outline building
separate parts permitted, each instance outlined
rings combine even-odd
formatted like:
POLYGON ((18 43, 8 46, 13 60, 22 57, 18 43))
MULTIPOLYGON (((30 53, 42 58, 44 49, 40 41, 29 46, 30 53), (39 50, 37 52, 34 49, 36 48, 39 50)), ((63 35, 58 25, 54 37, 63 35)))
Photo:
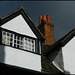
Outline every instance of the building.
MULTIPOLYGON (((23 7, 21 7, 15 11, 11 13, 6 16, 0 18, 0 37, 1 35, 0 40, 0 71, 4 73, 4 72, 8 73, 12 71, 13 75, 16 70, 17 73, 30 74, 28 73, 35 75, 40 75, 57 74, 55 73, 60 74, 64 74, 65 72, 64 73, 64 69, 63 65, 64 65, 62 58, 63 60, 63 56, 60 51, 61 51, 60 46, 59 47, 57 44, 59 43, 59 45, 61 44, 59 42, 56 42, 55 43, 54 34, 54 25, 51 21, 50 15, 44 15, 39 18, 39 24, 37 28, 36 26, 23 7), (61 59, 59 58, 60 56, 61 58, 61 59), (58 60, 59 59, 61 60, 58 60)), ((71 33, 69 34, 62 40, 63 44, 66 43, 63 41, 66 41, 69 37, 71 33)), ((75 29, 73 32, 73 37, 75 34, 75 29)), ((67 59, 66 57, 65 60, 67 59)), ((71 37, 70 39, 72 39, 71 37)))
POLYGON ((1 35, 0 40, 0 63, 8 64, 9 65, 16 66, 29 69, 37 71, 40 71, 41 73, 41 44, 44 39, 44 37, 40 32, 33 22, 32 21, 30 17, 29 17, 27 13, 23 7, 21 7, 15 11, 14 12, 9 14, 6 16, 0 18, 0 37, 1 35))
POLYGON ((74 62, 75 64, 75 58, 74 60, 75 54, 75 45, 74 47, 75 43, 75 29, 74 29, 71 31, 62 38, 55 43, 54 45, 47 49, 48 53, 47 51, 46 56, 49 60, 51 62, 60 70, 66 74, 75 74, 75 68, 74 70, 75 66, 74 62))

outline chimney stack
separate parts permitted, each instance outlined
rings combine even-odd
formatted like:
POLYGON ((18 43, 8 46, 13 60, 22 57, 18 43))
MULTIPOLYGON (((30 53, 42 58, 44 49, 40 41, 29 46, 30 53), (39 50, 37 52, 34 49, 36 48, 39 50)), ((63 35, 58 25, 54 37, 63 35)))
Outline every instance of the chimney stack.
POLYGON ((45 39, 45 42, 44 40, 43 44, 52 45, 55 43, 54 36, 54 25, 55 24, 51 23, 51 19, 50 15, 46 15, 48 16, 44 15, 40 17, 39 20, 39 24, 38 28, 39 28, 41 33, 44 35, 45 39))

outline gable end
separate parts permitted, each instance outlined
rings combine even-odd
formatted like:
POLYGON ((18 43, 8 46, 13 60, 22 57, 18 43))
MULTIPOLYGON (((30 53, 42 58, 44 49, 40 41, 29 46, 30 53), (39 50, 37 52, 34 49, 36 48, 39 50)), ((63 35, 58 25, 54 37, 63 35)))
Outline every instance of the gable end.
POLYGON ((41 33, 33 22, 32 20, 27 13, 23 7, 21 7, 15 11, 12 13, 11 13, 8 15, 4 17, 1 17, 0 20, 0 26, 1 26, 5 23, 16 17, 21 14, 29 26, 32 30, 39 40, 44 40, 45 39, 43 35, 41 33))

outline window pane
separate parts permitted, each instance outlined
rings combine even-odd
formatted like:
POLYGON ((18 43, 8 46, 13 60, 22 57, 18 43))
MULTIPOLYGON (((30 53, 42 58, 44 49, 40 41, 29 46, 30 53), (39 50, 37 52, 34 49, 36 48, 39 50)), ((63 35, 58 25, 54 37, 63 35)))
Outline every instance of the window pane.
POLYGON ((13 44, 14 43, 10 43, 11 48, 13 44))
POLYGON ((21 46, 21 48, 24 49, 24 45, 22 41, 21 46))
POLYGON ((14 35, 14 39, 17 39, 16 36, 17 35, 14 35))
POLYGON ((14 44, 14 47, 16 47, 16 44, 14 44))
POLYGON ((11 34, 10 37, 13 37, 13 34, 11 34))
POLYGON ((5 44, 6 38, 6 34, 3 30, 2 32, 2 43, 5 44))
POLYGON ((19 44, 19 41, 17 41, 17 44, 19 44))
POLYGON ((6 35, 2 35, 2 43, 5 44, 6 39, 6 35))
POLYGON ((34 52, 34 41, 32 39, 32 52, 34 52))
POLYGON ((17 45, 17 48, 19 48, 19 45, 17 45))
POLYGON ((10 42, 14 41, 13 40, 13 38, 10 38, 10 42))
POLYGON ((14 43, 16 43, 16 40, 14 40, 14 43))
POLYGON ((7 31, 7 36, 9 36, 9 33, 7 31))
POLYGON ((19 36, 17 36, 17 40, 19 40, 19 36))
POLYGON ((4 31, 2 31, 3 35, 6 35, 6 32, 4 31))

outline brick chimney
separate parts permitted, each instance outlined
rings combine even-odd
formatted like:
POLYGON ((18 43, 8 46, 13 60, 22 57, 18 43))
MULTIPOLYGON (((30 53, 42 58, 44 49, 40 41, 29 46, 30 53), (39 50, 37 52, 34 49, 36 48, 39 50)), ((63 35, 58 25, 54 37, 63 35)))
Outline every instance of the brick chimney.
POLYGON ((40 16, 39 21, 39 26, 38 27, 43 35, 44 35, 45 39, 45 42, 44 40, 43 44, 52 45, 55 43, 54 36, 54 25, 55 24, 51 23, 51 19, 50 15, 45 16, 47 15, 42 15, 44 16, 40 16))

